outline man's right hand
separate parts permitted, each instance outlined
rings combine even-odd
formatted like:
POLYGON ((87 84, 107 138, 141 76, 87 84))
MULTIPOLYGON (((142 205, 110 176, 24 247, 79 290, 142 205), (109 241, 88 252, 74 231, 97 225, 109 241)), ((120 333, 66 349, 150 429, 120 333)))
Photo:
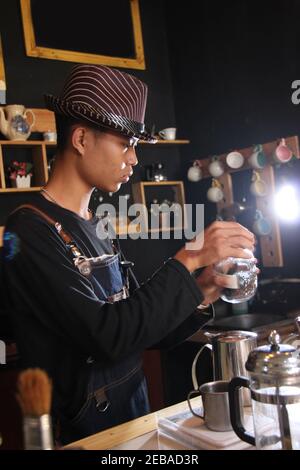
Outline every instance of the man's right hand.
POLYGON ((215 221, 204 230, 203 246, 198 249, 189 250, 184 247, 175 254, 174 258, 180 262, 191 272, 201 267, 209 266, 218 262, 227 257, 246 258, 251 258, 255 245, 255 237, 249 230, 238 223, 233 222, 215 221), (250 253, 244 249, 250 250, 250 253))

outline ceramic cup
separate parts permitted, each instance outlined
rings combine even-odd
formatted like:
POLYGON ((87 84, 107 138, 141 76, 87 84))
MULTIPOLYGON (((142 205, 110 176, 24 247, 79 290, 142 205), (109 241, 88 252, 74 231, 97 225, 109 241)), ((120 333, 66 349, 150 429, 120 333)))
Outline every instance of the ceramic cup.
POLYGON ((56 142, 57 138, 57 135, 55 131, 47 131, 43 133, 43 137, 45 141, 47 141, 56 142))
POLYGON ((261 178, 258 172, 254 171, 254 174, 252 178, 252 182, 250 186, 250 190, 253 195, 257 197, 262 197, 266 195, 267 193, 267 185, 265 181, 261 178))
POLYGON ((293 156, 293 152, 292 151, 286 144, 285 139, 281 139, 280 143, 277 146, 275 150, 273 155, 274 159, 277 163, 286 163, 290 161, 293 156))
POLYGON ((248 159, 248 163, 251 168, 256 169, 262 169, 266 166, 267 160, 266 162, 266 157, 263 151, 262 145, 258 145, 254 147, 253 152, 248 159))
POLYGON ((208 189, 207 193, 207 197, 210 202, 218 203, 219 202, 223 199, 224 195, 223 191, 222 191, 220 183, 217 180, 213 179, 212 184, 212 186, 208 189))
POLYGON ((162 139, 167 140, 175 140, 176 138, 176 128, 174 127, 169 127, 171 128, 166 128, 158 132, 159 135, 162 139))
POLYGON ((198 160, 196 160, 195 162, 194 160, 193 166, 192 166, 188 169, 187 176, 188 180, 192 182, 197 182, 201 180, 202 176, 201 164, 200 164, 198 160))
POLYGON ((244 158, 242 154, 240 152, 234 151, 235 152, 230 152, 226 157, 226 164, 227 164, 229 168, 236 169, 238 169, 242 167, 244 163, 244 158))
POLYGON ((222 163, 217 159, 213 159, 211 163, 209 164, 208 169, 209 172, 212 177, 217 178, 224 174, 224 167, 222 163))
POLYGON ((254 222, 252 227, 253 231, 256 235, 263 236, 269 235, 271 233, 272 229, 272 225, 269 219, 265 218, 260 211, 257 210, 256 213, 254 222))

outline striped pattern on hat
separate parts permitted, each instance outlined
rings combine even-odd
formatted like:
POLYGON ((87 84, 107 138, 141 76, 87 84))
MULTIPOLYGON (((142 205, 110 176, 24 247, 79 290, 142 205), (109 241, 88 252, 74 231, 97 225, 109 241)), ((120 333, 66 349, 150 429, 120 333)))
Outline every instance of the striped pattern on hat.
POLYGON ((52 95, 45 95, 46 107, 59 114, 82 120, 87 121, 94 125, 115 130, 125 135, 134 137, 151 142, 155 142, 155 139, 145 131, 144 118, 147 99, 147 85, 135 77, 121 71, 104 66, 96 65, 77 65, 72 70, 65 83, 64 87, 60 96, 56 97, 52 95))

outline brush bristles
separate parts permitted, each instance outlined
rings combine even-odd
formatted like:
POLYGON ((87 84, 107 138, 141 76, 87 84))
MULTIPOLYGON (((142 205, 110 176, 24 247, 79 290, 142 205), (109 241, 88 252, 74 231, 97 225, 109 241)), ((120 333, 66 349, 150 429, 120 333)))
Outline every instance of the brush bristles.
POLYGON ((18 391, 17 398, 21 407, 24 416, 31 416, 38 417, 50 413, 52 389, 52 383, 45 371, 37 368, 33 369, 28 369, 20 373, 18 380, 18 391))

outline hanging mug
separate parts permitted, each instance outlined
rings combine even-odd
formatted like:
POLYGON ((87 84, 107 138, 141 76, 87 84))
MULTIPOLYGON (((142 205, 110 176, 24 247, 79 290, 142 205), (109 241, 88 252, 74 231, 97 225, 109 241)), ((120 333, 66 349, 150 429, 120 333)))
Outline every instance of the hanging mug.
POLYGON ((257 197, 262 197, 266 195, 267 193, 267 185, 260 175, 258 171, 253 171, 252 182, 250 186, 250 190, 253 195, 257 197))
POLYGON ((201 180, 202 176, 201 163, 199 160, 195 160, 193 163, 193 167, 192 165, 188 170, 187 175, 188 180, 192 182, 197 182, 201 180))
POLYGON ((244 163, 244 158, 242 154, 240 152, 234 151, 235 152, 230 152, 226 157, 226 163, 229 168, 234 169, 238 169, 242 167, 244 163))
POLYGON ((275 162, 280 163, 286 163, 290 161, 293 156, 293 153, 291 149, 287 146, 284 138, 282 138, 276 148, 274 152, 274 158, 275 162))
POLYGON ((207 193, 207 197, 210 202, 218 203, 219 202, 224 198, 224 194, 221 188, 221 185, 219 181, 214 178, 213 178, 212 182, 212 186, 208 189, 207 193))
POLYGON ((264 217, 261 211, 257 210, 256 211, 254 221, 252 228, 253 231, 256 235, 261 236, 265 236, 270 234, 272 230, 272 225, 270 220, 264 217))
POLYGON ((210 174, 213 178, 217 178, 224 174, 224 167, 222 163, 222 162, 219 161, 218 157, 213 157, 212 161, 211 162, 208 167, 208 170, 210 174))
POLYGON ((264 154, 262 145, 258 145, 254 146, 253 152, 248 159, 248 163, 251 168, 256 169, 263 169, 266 165, 267 162, 265 154, 264 154))

